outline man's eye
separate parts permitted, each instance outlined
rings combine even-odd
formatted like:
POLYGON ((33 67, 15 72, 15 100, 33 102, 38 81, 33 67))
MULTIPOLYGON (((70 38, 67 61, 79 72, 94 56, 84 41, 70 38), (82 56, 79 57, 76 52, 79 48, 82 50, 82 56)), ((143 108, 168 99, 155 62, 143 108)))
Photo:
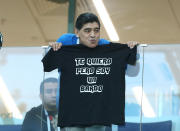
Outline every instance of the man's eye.
POLYGON ((83 30, 88 33, 91 31, 88 29, 83 30))
POLYGON ((97 32, 95 33, 99 32, 99 29, 95 29, 94 32, 97 32))

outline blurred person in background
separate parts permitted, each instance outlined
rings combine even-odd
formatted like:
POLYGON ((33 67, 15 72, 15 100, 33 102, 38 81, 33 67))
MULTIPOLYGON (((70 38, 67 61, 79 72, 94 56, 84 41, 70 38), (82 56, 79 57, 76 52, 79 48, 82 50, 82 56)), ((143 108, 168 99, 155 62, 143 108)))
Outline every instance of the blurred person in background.
POLYGON ((40 97, 42 101, 42 104, 37 107, 33 107, 31 110, 27 112, 22 125, 22 130, 20 131, 60 131, 60 130, 57 126, 57 120, 58 116, 56 106, 56 96, 58 84, 58 80, 55 78, 48 78, 44 80, 43 80, 40 85, 40 97))

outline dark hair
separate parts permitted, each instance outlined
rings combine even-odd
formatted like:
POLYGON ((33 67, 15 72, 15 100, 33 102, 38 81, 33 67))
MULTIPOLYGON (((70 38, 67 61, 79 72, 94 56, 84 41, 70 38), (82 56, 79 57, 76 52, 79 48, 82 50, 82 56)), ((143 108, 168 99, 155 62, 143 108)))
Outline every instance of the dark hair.
POLYGON ((90 13, 86 12, 88 13, 83 13, 79 15, 76 21, 75 26, 79 31, 83 26, 84 25, 88 23, 97 22, 100 28, 100 22, 98 18, 95 14, 91 13, 90 13))
POLYGON ((52 82, 53 83, 57 83, 58 82, 57 78, 50 77, 52 78, 48 78, 42 81, 40 85, 40 94, 42 95, 44 92, 44 84, 47 83, 52 82))

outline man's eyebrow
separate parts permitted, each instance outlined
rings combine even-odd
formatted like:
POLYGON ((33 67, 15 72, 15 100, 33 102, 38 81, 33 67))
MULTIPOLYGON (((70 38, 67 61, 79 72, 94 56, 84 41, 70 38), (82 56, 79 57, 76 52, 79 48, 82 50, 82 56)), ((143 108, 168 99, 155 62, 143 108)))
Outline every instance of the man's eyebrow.
POLYGON ((86 27, 88 28, 84 28, 84 30, 95 29, 101 29, 99 27, 93 28, 92 28, 86 27))
POLYGON ((93 28, 96 29, 101 29, 99 27, 95 27, 97 28, 93 28))
POLYGON ((93 29, 91 28, 84 28, 84 30, 93 29))

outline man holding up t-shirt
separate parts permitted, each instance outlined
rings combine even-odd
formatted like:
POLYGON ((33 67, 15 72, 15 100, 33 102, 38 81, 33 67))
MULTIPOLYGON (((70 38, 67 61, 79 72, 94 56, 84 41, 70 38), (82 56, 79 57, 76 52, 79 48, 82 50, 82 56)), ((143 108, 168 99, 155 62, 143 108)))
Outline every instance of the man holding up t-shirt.
POLYGON ((57 68, 61 70, 60 97, 58 119, 58 124, 61 128, 61 131, 104 131, 106 126, 110 126, 111 124, 115 124, 119 125, 124 124, 125 88, 125 70, 127 64, 135 64, 136 58, 136 48, 137 47, 133 48, 138 42, 131 43, 130 48, 127 45, 112 43, 105 45, 98 46, 98 42, 100 37, 100 23, 97 16, 91 13, 85 13, 80 15, 77 19, 76 24, 76 31, 80 41, 80 45, 62 46, 60 50, 56 51, 50 50, 43 59, 42 61, 44 65, 44 71, 51 71, 57 68))

